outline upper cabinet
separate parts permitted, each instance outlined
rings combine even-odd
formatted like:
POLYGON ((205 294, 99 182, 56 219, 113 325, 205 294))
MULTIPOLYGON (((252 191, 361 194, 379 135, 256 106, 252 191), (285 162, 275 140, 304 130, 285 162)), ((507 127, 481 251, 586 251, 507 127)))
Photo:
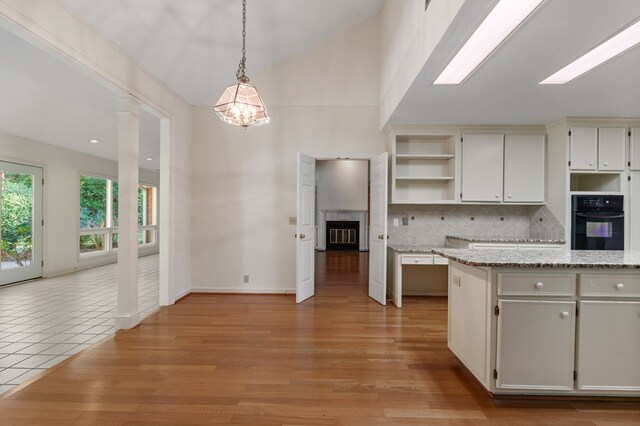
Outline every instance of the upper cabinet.
POLYGON ((636 171, 640 171, 640 127, 635 127, 630 129, 630 169, 636 171))
POLYGON ((465 134, 463 138, 462 151, 462 201, 477 202, 532 203, 545 203, 545 135, 506 134, 465 134))
POLYGON ((483 202, 501 202, 503 198, 503 166, 504 134, 464 134, 462 148, 462 201, 483 202))
POLYGON ((521 135, 509 134, 505 136, 504 159, 504 201, 516 203, 541 203, 545 201, 545 135, 521 135))
POLYGON ((570 170, 583 171, 624 171, 625 165, 626 128, 617 127, 572 127, 570 133, 570 170))

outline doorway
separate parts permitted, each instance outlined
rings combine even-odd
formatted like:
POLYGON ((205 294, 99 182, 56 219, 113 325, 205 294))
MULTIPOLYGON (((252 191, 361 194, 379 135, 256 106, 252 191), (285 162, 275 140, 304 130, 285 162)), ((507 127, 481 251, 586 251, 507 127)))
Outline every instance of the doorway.
MULTIPOLYGON (((386 304, 386 259, 387 181, 388 157, 387 153, 375 156, 324 157, 312 157, 299 152, 298 166, 296 257, 296 302, 301 303, 315 294, 315 276, 316 262, 320 260, 323 267, 336 264, 343 258, 353 262, 355 253, 359 259, 365 257, 368 272, 365 276, 368 286, 368 295, 382 305, 386 304)), ((357 261, 359 272, 362 276, 361 262, 357 261)), ((326 276, 326 271, 319 271, 321 276, 326 276)))
POLYGON ((6 162, 0 162, 0 243, 1 251, 0 274, 0 285, 4 285, 37 278, 42 276, 42 195, 43 181, 41 168, 6 162))

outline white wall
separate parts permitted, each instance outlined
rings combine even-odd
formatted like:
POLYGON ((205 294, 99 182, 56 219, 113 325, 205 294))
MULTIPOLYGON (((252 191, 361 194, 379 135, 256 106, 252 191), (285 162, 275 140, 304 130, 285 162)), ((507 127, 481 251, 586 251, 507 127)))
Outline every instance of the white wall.
POLYGON ((317 196, 317 203, 316 210, 368 210, 368 161, 364 160, 324 160, 316 162, 317 174, 317 180, 316 184, 317 196))
POLYGON ((262 75, 249 75, 262 94, 272 119, 269 125, 245 130, 228 125, 215 118, 209 108, 194 108, 193 116, 192 171, 192 279, 194 291, 268 292, 292 291, 295 287, 295 226, 288 225, 288 218, 296 215, 296 154, 300 151, 310 154, 338 155, 345 153, 375 154, 385 151, 385 138, 378 130, 379 22, 376 18, 347 31, 280 64, 262 75), (242 284, 244 273, 250 275, 250 284, 242 284))
MULTIPOLYGON (((115 255, 78 260, 79 218, 79 175, 89 175, 117 179, 117 162, 64 149, 51 145, 0 132, 0 160, 42 167, 45 184, 43 194, 43 215, 45 222, 43 240, 44 276, 56 275, 99 265, 116 262, 115 255)), ((156 172, 140 169, 139 182, 159 186, 159 174, 156 172)))
POLYGON ((431 0, 426 14, 424 0, 385 0, 381 15, 382 24, 381 37, 382 56, 381 61, 380 96, 380 127, 384 126, 425 64, 463 4, 465 0, 431 0))
POLYGON ((190 199, 190 169, 191 113, 190 105, 148 73, 142 69, 105 37, 79 20, 65 9, 60 2, 47 0, 0 0, 0 25, 38 46, 118 92, 131 94, 171 121, 171 139, 169 149, 163 150, 161 171, 162 189, 170 191, 171 197, 163 199, 168 203, 167 214, 163 216, 166 223, 160 223, 161 228, 166 228, 163 233, 170 241, 165 250, 161 252, 164 268, 169 268, 168 276, 171 300, 186 294, 190 288, 190 233, 189 207, 190 199))

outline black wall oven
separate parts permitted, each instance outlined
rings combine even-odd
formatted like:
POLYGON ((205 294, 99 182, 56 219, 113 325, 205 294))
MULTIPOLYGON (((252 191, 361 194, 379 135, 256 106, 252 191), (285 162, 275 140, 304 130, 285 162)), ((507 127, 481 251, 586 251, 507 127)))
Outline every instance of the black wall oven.
POLYGON ((576 250, 624 250, 624 199, 622 195, 572 195, 572 228, 571 249, 576 250))

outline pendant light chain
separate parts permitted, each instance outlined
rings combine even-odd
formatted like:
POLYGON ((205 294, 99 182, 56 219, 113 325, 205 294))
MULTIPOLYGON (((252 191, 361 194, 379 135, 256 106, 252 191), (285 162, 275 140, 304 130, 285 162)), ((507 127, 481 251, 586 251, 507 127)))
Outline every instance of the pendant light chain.
POLYGON ((236 78, 237 76, 238 81, 249 80, 246 76, 246 0, 243 0, 243 11, 242 26, 243 24, 242 31, 242 58, 239 64, 239 67, 236 73, 236 78))

